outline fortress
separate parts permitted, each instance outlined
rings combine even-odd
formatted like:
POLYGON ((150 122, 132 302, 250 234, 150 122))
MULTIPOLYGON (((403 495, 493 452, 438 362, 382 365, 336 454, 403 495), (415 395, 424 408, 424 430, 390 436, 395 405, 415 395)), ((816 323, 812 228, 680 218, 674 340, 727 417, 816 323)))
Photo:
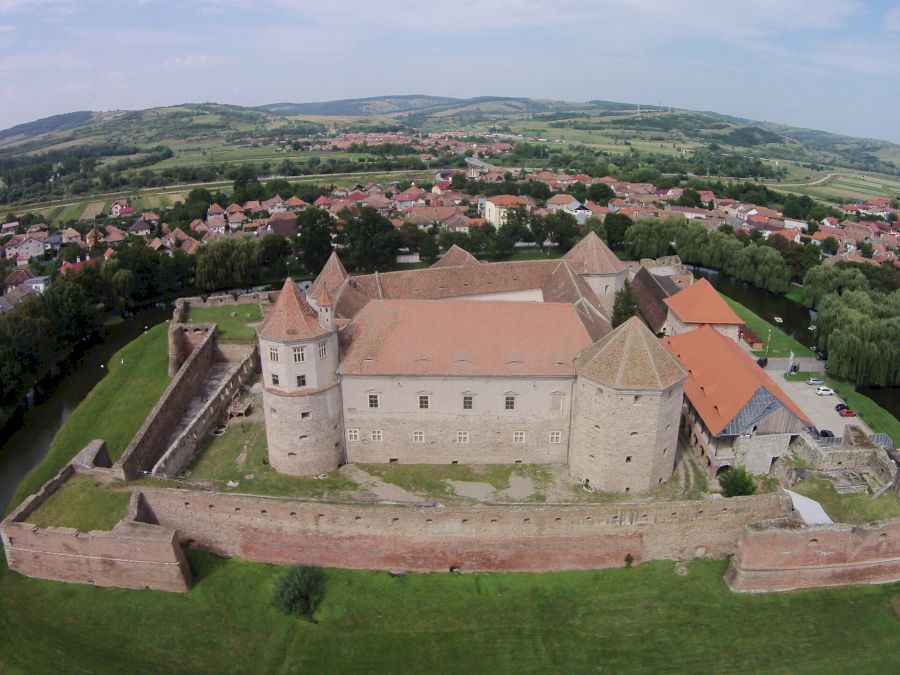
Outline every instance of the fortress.
POLYGON ((258 329, 263 385, 263 395, 270 464, 280 472, 298 475, 326 473, 345 463, 566 463, 571 477, 607 492, 648 492, 672 476, 686 371, 637 317, 613 331, 606 312, 626 276, 626 268, 596 235, 591 233, 561 260, 483 264, 457 247, 428 269, 350 277, 334 254, 304 297, 288 278, 274 307, 258 329))
MULTIPOLYGON (((685 301, 668 303, 677 321, 655 309, 661 324, 678 326, 662 341, 636 316, 613 330, 608 317, 613 297, 629 272, 599 239, 590 234, 561 260, 483 264, 456 247, 429 269, 350 277, 334 255, 305 294, 289 279, 280 293, 179 299, 168 332, 170 384, 121 456, 113 463, 101 439, 93 442, 0 523, 0 533, 10 568, 30 576, 108 586, 188 591, 192 577, 184 547, 261 562, 412 571, 538 571, 588 569, 648 561, 733 556, 725 581, 737 592, 760 592, 817 586, 891 582, 900 578, 899 520, 863 526, 805 524, 784 490, 728 499, 712 496, 666 500, 646 496, 672 477, 678 443, 711 475, 736 462, 794 483, 797 470, 779 459, 787 451, 813 470, 853 469, 866 475, 873 488, 898 490, 897 468, 882 448, 859 431, 824 446, 807 432, 805 416, 733 340, 731 317, 709 308, 719 297, 698 281, 685 301), (326 474, 347 463, 476 464, 557 464, 586 488, 623 493, 606 501, 476 502, 445 505, 435 501, 269 496, 184 481, 185 472, 233 399, 260 374, 269 465, 277 472, 299 476, 326 474), (110 530, 83 532, 73 528, 34 525, 33 513, 79 476, 131 494, 127 514, 110 530), (264 314, 255 345, 218 340, 216 324, 185 323, 188 307, 258 303, 264 314)), ((678 287, 670 278, 663 291, 676 294, 678 287)))

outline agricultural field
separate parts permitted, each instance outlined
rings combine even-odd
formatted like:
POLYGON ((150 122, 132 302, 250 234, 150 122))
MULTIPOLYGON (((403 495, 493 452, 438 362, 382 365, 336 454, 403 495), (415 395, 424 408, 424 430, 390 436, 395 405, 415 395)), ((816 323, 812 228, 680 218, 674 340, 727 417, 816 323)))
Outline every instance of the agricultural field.
POLYGON ((94 201, 86 205, 83 210, 79 220, 87 222, 93 222, 96 217, 105 213, 105 208, 106 202, 100 201, 94 201))
POLYGON ((852 173, 825 173, 806 184, 798 184, 786 183, 782 185, 774 184, 772 188, 808 195, 815 198, 826 200, 849 201, 864 200, 875 197, 900 198, 900 177, 894 177, 881 174, 856 172, 852 173))

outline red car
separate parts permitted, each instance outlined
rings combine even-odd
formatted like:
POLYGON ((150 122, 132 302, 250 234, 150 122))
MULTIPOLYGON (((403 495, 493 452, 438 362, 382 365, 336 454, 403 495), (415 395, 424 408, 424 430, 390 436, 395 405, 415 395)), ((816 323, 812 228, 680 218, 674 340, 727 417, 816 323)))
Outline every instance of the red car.
POLYGON ((848 408, 846 408, 839 411, 838 410, 838 414, 842 417, 856 417, 858 413, 848 408))

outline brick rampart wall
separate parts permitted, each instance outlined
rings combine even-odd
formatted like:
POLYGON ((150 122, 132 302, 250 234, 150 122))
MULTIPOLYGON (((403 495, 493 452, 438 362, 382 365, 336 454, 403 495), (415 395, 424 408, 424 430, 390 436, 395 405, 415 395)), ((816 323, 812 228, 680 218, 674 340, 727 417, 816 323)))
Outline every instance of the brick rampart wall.
POLYGON ((549 506, 523 505, 486 505, 453 508, 407 505, 315 503, 259 497, 150 488, 141 491, 152 520, 178 531, 181 542, 222 555, 275 563, 299 563, 350 568, 444 571, 455 565, 465 570, 538 571, 622 566, 629 552, 636 562, 654 559, 685 559, 700 555, 720 557, 734 552, 739 534, 747 523, 782 516, 787 508, 781 496, 773 494, 724 500, 639 504, 549 506))
MULTIPOLYGON (((128 516, 111 531, 81 532, 73 528, 39 527, 27 522, 29 515, 69 478, 83 468, 78 465, 68 464, 36 494, 28 498, 0 524, 0 534, 9 568, 23 575, 61 581, 130 588, 144 588, 180 592, 186 591, 190 588, 191 573, 174 529, 134 520, 138 510, 139 494, 133 496, 128 516)), ((94 467, 95 471, 111 471, 94 467)))
POLYGON ((869 583, 888 583, 900 581, 900 518, 877 524, 861 526, 841 525, 788 527, 778 522, 748 526, 740 537, 737 553, 732 560, 725 580, 734 591, 752 593, 869 583))
POLYGON ((130 479, 138 475, 139 471, 150 471, 166 450, 165 446, 174 427, 179 421, 188 405, 204 382, 215 358, 214 324, 212 330, 204 330, 202 339, 178 371, 115 466, 116 472, 121 478, 130 479))

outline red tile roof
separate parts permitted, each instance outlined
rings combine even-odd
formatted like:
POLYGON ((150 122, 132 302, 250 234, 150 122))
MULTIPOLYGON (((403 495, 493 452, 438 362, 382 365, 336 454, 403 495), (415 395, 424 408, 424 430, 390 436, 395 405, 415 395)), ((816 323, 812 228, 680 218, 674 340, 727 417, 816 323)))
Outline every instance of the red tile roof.
POLYGON ((727 324, 740 325, 744 323, 734 312, 706 279, 701 279, 663 301, 677 316, 682 322, 697 324, 727 324))
POLYGON ((314 338, 329 333, 320 325, 317 313, 311 308, 291 278, 287 278, 277 300, 274 308, 258 328, 258 335, 265 339, 280 341, 290 341, 314 338))
POLYGON ((372 300, 342 332, 345 348, 340 367, 344 375, 405 375, 567 377, 574 375, 574 357, 591 344, 591 339, 572 305, 559 303, 536 303, 458 300, 443 302, 415 300, 372 300), (554 339, 535 339, 535 336, 552 335, 554 339))
POLYGON ((706 325, 697 329, 664 339, 663 344, 679 359, 689 375, 685 385, 685 394, 711 434, 718 436, 728 425, 762 387, 775 397, 804 424, 811 424, 810 420, 738 343, 720 333, 710 326, 706 325))

